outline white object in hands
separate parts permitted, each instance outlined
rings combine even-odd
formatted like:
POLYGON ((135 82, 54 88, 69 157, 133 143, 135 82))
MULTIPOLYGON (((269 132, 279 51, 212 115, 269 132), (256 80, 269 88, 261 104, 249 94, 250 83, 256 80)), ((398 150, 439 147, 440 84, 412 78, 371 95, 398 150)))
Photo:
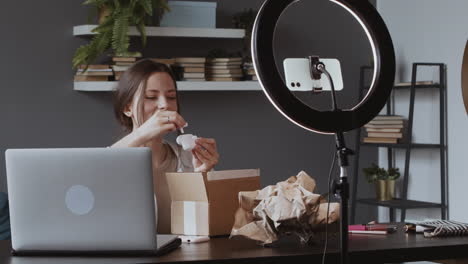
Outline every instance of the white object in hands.
POLYGON ((185 134, 178 136, 176 140, 177 144, 181 145, 184 150, 191 150, 195 148, 195 141, 198 137, 194 135, 190 134, 185 134))
POLYGON ((182 243, 199 243, 206 242, 210 240, 210 237, 208 236, 192 236, 180 235, 179 237, 182 241, 182 243))
MULTIPOLYGON (((284 72, 285 72, 286 85, 290 91, 312 91, 314 87, 321 86, 323 91, 331 91, 330 83, 326 76, 322 75, 320 80, 312 80, 310 70, 310 66, 309 59, 305 58, 288 58, 283 61, 284 72)), ((336 59, 328 59, 320 58, 320 61, 325 65, 325 69, 329 72, 333 80, 335 90, 338 91, 343 89, 343 82, 341 69, 340 62, 336 59)))

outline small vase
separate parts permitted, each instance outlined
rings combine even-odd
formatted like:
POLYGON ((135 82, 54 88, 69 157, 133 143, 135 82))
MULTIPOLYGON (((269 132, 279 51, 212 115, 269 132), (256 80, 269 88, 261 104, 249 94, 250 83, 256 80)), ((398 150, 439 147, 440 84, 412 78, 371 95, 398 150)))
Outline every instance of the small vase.
POLYGON ((386 182, 387 193, 390 200, 395 198, 395 180, 386 180, 387 184, 386 182))
POLYGON ((395 196, 395 180, 379 180, 375 183, 376 187, 376 195, 378 200, 381 201, 385 201, 392 200, 395 196))

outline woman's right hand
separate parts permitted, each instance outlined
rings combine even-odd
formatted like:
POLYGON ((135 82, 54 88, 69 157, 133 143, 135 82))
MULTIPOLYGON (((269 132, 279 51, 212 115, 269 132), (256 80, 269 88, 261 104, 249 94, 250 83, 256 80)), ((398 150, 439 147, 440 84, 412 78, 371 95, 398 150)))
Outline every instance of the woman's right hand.
POLYGON ((180 114, 174 111, 169 111, 166 110, 162 111, 157 111, 149 118, 139 127, 134 131, 146 142, 156 138, 161 138, 165 135, 180 128, 182 128, 186 125, 186 121, 182 117, 180 114))

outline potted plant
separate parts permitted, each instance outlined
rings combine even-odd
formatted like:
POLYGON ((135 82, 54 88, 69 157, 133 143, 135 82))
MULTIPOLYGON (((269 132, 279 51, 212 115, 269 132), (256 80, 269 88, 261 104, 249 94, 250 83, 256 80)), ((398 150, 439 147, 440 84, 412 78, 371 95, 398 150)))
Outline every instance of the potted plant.
POLYGON ((102 54, 111 48, 114 56, 140 56, 139 52, 129 52, 130 40, 128 33, 130 26, 135 26, 140 34, 143 46, 146 46, 146 38, 145 21, 152 16, 154 10, 158 10, 158 15, 162 15, 163 12, 169 10, 166 0, 87 0, 82 4, 93 6, 100 10, 101 17, 99 18, 100 24, 91 32, 96 33, 89 44, 81 46, 76 50, 73 60, 73 67, 78 68, 81 64, 88 65, 94 62, 98 56, 102 54))
POLYGON ((251 62, 252 60, 250 52, 250 48, 251 38, 253 27, 258 11, 251 8, 245 10, 234 15, 232 19, 235 28, 245 29, 245 36, 243 42, 243 46, 244 58, 246 62, 251 62))
POLYGON ((376 187, 376 195, 378 200, 382 201, 386 201, 395 198, 395 180, 400 177, 400 173, 398 168, 391 168, 388 170, 379 167, 374 163, 372 163, 371 167, 362 169, 368 183, 374 183, 376 187))

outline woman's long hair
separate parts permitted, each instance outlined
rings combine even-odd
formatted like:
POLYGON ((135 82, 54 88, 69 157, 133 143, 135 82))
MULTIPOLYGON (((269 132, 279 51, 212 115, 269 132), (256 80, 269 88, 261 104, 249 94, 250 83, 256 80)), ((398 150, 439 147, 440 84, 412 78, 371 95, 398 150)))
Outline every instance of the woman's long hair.
POLYGON ((131 132, 135 128, 141 126, 144 121, 143 118, 143 103, 147 81, 150 76, 155 73, 162 72, 168 73, 174 82, 174 85, 176 89, 176 97, 178 112, 180 111, 178 96, 176 79, 174 74, 170 67, 165 64, 156 62, 150 59, 144 59, 137 62, 122 74, 120 80, 114 93, 114 113, 117 119, 127 132, 131 132), (132 118, 124 114, 125 110, 132 103, 132 110, 136 124, 133 123, 132 118))

